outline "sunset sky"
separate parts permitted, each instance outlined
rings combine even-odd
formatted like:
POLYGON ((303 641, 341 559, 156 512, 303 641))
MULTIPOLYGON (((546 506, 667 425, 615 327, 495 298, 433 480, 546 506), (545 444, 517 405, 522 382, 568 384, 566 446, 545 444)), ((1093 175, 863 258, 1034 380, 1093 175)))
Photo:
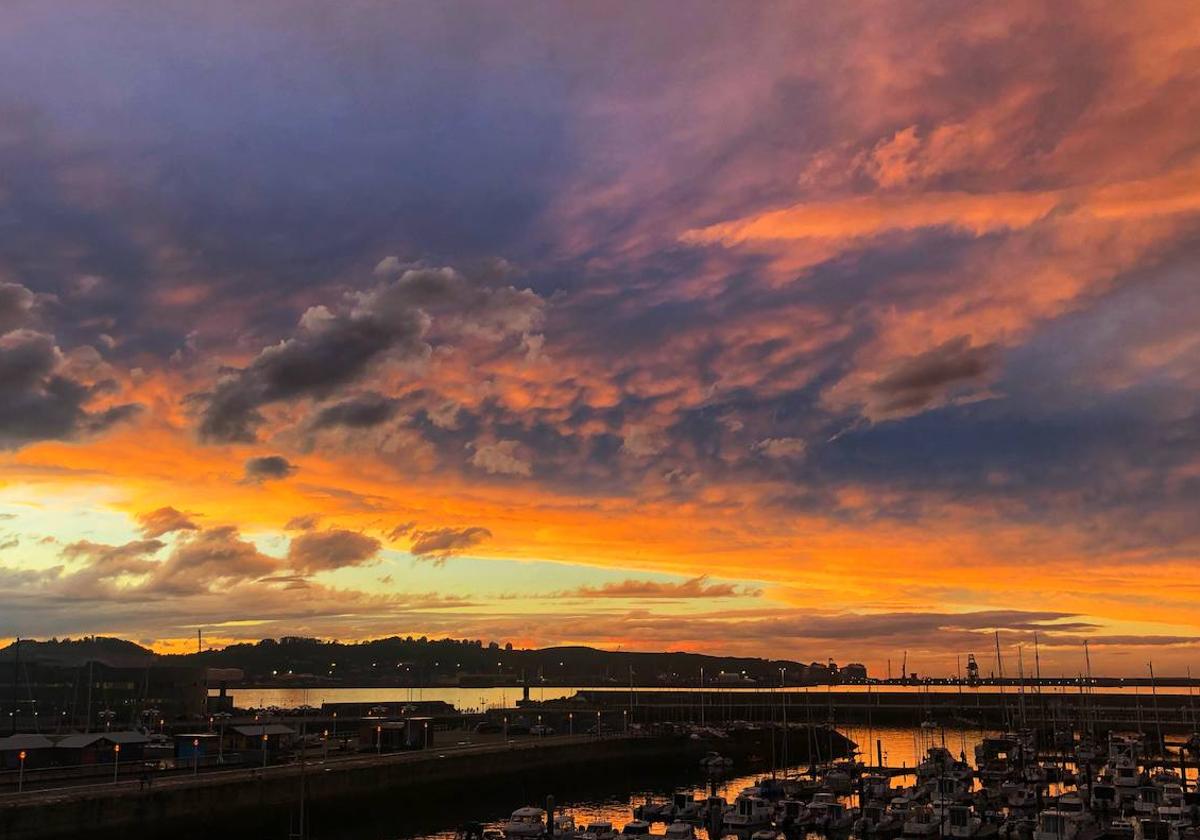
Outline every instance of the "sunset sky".
POLYGON ((414 3, 302 0, 53 3, 12 0, 0 14, 0 637, 115 634, 169 650, 192 644, 198 627, 212 644, 293 633, 348 640, 395 634, 862 661, 877 675, 908 651, 910 670, 945 675, 970 651, 989 669, 996 630, 1009 657, 1038 633, 1043 670, 1076 675, 1089 638, 1096 671, 1128 674, 1200 672, 1200 3, 1181 2, 414 3))

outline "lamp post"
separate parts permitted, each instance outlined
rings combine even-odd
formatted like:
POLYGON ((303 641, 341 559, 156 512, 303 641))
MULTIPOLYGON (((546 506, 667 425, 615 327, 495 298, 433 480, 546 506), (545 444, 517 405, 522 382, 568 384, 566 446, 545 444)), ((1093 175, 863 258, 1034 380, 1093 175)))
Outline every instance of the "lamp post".
POLYGON ((429 744, 429 725, 428 721, 423 722, 424 734, 424 748, 428 750, 429 744))
POLYGON ((507 743, 508 737, 508 718, 506 714, 503 718, 503 738, 507 743))
POLYGON ((539 737, 544 737, 545 733, 544 729, 542 726, 542 714, 537 714, 538 733, 539 737))
POLYGON ((327 761, 328 755, 328 746, 329 730, 325 729, 323 732, 322 743, 323 741, 323 762, 327 761))
POLYGON ((573 712, 569 713, 568 712, 569 730, 569 734, 573 737, 573 712))
POLYGON ((119 743, 113 745, 114 755, 114 761, 113 784, 117 784, 119 769, 120 745, 119 743))
POLYGON ((382 734, 382 725, 377 725, 376 729, 377 741, 376 745, 377 749, 377 755, 381 754, 382 734))
POLYGON ((624 734, 628 735, 629 729, 629 713, 628 709, 623 710, 623 724, 624 734))
POLYGON ((198 738, 194 738, 192 743, 193 747, 193 776, 198 775, 198 768, 199 746, 200 742, 198 738))
POLYGON ((18 793, 23 792, 23 778, 26 758, 27 754, 25 750, 21 750, 19 753, 19 762, 18 793))
POLYGON ((601 736, 601 728, 602 722, 601 715, 601 711, 598 710, 596 714, 597 723, 596 726, 596 732, 598 740, 601 736))
POLYGON ((267 754, 268 736, 265 732, 265 723, 263 727, 263 732, 261 736, 261 755, 262 767, 265 768, 267 763, 267 754))

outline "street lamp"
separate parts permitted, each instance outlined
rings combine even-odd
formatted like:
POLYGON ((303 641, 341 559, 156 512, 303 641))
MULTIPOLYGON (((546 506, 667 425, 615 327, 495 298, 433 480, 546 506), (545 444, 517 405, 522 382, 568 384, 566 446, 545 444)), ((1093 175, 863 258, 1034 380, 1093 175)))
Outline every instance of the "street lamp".
POLYGON ((429 734, 428 730, 429 724, 426 720, 423 725, 424 729, 424 748, 428 750, 429 742, 429 734))
POLYGON ((120 743, 113 745, 114 755, 114 763, 113 784, 117 783, 119 769, 120 743))
POLYGON ((624 732, 627 736, 629 729, 629 722, 628 717, 630 712, 626 709, 627 710, 623 710, 623 726, 624 732))
POLYGON ((265 768, 267 763, 267 754, 268 736, 266 733, 264 723, 263 731, 261 738, 261 753, 262 767, 265 768))
POLYGON ((569 729, 569 734, 573 737, 573 712, 568 713, 569 729))
POLYGON ((200 742, 198 738, 194 738, 192 743, 193 747, 193 775, 198 775, 198 764, 199 746, 200 742))
POLYGON ((377 755, 381 753, 382 731, 382 726, 378 724, 376 728, 377 742, 377 755))
POLYGON ((21 750, 19 753, 19 762, 18 793, 23 792, 23 778, 26 758, 27 754, 25 750, 21 750))
POLYGON ((327 761, 328 755, 328 745, 329 729, 324 729, 322 738, 323 746, 323 761, 327 761))
POLYGON ((601 711, 598 710, 596 713, 597 724, 596 725, 596 730, 597 738, 601 738, 601 711))

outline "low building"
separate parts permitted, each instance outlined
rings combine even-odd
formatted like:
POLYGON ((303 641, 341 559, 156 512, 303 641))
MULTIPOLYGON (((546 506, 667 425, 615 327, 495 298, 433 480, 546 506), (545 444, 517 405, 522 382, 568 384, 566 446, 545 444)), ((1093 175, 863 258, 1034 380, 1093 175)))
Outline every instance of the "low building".
POLYGON ((289 726, 269 723, 255 723, 231 726, 226 731, 227 748, 246 753, 265 750, 270 756, 290 748, 297 732, 289 726))
POLYGON ((24 765, 26 769, 48 766, 53 763, 54 742, 41 734, 17 734, 0 738, 0 769, 20 769, 22 762, 22 754, 24 754, 24 765))
POLYGON ((99 732, 68 735, 57 742, 55 749, 56 764, 69 766, 74 765, 109 764, 118 760, 118 747, 120 761, 141 761, 144 757, 144 750, 150 739, 145 735, 135 731, 114 731, 99 732))
POLYGON ((435 736, 435 719, 431 717, 412 717, 402 720, 363 719, 360 726, 359 745, 361 750, 387 752, 425 748, 433 745, 435 736))
POLYGON ((193 760, 203 764, 210 758, 217 756, 220 751, 220 734, 211 732, 177 734, 173 736, 174 754, 175 760, 190 764, 193 760))

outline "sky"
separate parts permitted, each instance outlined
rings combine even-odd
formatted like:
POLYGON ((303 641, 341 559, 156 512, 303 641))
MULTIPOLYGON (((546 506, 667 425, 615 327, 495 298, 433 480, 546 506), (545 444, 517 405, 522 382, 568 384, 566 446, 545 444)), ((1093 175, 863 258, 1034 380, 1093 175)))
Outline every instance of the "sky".
POLYGON ((0 18, 0 638, 116 634, 168 651, 188 648, 201 628, 209 644, 296 634, 351 640, 394 634, 847 661, 947 675, 972 651, 989 671, 997 633, 1008 669, 1036 643, 1044 672, 1079 674, 1087 638, 1095 670, 1124 675, 1200 670, 1200 5, 1176 2, 644 3, 118 2, 51 4, 13 0, 0 18))

